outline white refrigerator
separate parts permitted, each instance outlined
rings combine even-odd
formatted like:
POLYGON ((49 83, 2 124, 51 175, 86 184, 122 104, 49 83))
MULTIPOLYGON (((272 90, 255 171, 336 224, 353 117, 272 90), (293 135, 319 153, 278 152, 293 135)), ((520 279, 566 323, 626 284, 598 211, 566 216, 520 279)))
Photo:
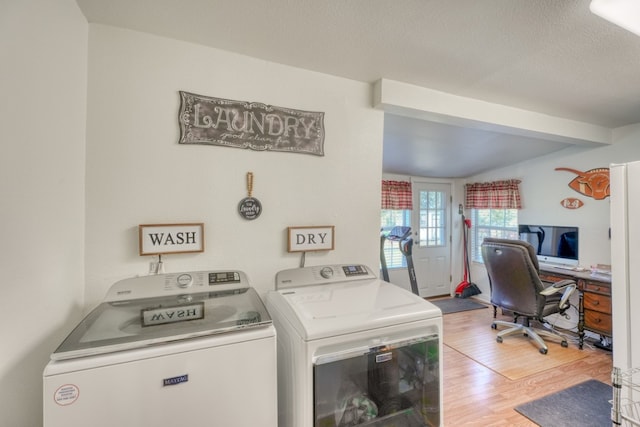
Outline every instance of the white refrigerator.
POLYGON ((611 164, 610 169, 610 187, 611 209, 610 213, 611 231, 613 352, 613 368, 612 377, 613 393, 611 417, 614 425, 640 425, 640 161, 623 164, 611 164))
POLYGON ((625 370, 633 368, 640 368, 640 162, 634 162, 623 164, 612 164, 610 168, 610 202, 612 278, 612 311, 613 333, 613 366, 625 370))

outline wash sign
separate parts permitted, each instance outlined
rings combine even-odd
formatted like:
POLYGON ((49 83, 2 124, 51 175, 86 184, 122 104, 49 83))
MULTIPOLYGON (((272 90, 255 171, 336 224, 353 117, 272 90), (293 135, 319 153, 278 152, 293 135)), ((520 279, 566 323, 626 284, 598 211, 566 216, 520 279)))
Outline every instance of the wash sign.
POLYGON ((204 232, 202 223, 190 223, 188 224, 149 224, 139 225, 139 253, 141 256, 146 255, 156 255, 178 253, 204 252, 204 232))
POLYGON ((334 226, 315 226, 313 227, 288 227, 288 252, 302 252, 313 251, 334 250, 334 226))

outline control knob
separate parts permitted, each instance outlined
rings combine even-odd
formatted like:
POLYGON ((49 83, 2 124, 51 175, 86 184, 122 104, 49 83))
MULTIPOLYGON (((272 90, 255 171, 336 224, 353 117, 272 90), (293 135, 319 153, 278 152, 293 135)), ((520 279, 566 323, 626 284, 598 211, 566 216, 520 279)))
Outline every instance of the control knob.
POLYGON ((329 279, 333 276, 334 272, 330 267, 325 267, 321 269, 320 274, 323 278, 328 279, 329 279))
POLYGON ((181 274, 176 278, 177 286, 181 288, 186 288, 193 284, 193 279, 191 275, 189 274, 181 274))

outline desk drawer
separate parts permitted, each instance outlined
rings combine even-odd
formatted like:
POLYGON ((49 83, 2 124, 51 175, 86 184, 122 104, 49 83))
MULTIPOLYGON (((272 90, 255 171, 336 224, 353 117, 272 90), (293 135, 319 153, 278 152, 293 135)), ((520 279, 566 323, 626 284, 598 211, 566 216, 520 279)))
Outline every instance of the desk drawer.
POLYGON ((611 305, 611 297, 604 295, 597 294, 589 292, 585 292, 583 295, 584 300, 584 307, 585 313, 590 310, 598 311, 602 313, 611 314, 612 310, 611 305))
POLYGON ((541 280, 545 281, 546 282, 554 283, 563 280, 568 280, 566 279, 575 280, 570 276, 562 276, 551 273, 545 272, 540 272, 539 276, 541 280))
POLYGON ((611 315, 593 311, 589 311, 585 310, 584 314, 585 328, 589 330, 592 330, 604 333, 606 335, 611 335, 612 327, 612 319, 611 315))
POLYGON ((607 285, 600 283, 595 282, 591 282, 585 281, 583 287, 583 291, 588 292, 595 292, 603 294, 610 295, 611 293, 611 289, 609 285, 607 285))

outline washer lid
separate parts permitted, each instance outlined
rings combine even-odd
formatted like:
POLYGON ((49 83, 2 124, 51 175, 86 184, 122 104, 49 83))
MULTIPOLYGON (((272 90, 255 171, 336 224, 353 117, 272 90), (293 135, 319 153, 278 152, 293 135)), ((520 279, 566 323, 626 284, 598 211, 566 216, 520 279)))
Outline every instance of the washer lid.
POLYGON ((175 294, 157 297, 104 302, 94 309, 72 332, 51 356, 51 360, 60 360, 131 349, 178 340, 229 332, 251 327, 262 327, 273 324, 271 319, 255 289, 248 287, 203 292, 175 294))
POLYGON ((368 279, 304 287, 282 289, 270 293, 267 298, 285 315, 301 337, 306 340, 311 340, 433 318, 440 318, 442 314, 439 308, 418 296, 397 286, 378 279, 368 279))

